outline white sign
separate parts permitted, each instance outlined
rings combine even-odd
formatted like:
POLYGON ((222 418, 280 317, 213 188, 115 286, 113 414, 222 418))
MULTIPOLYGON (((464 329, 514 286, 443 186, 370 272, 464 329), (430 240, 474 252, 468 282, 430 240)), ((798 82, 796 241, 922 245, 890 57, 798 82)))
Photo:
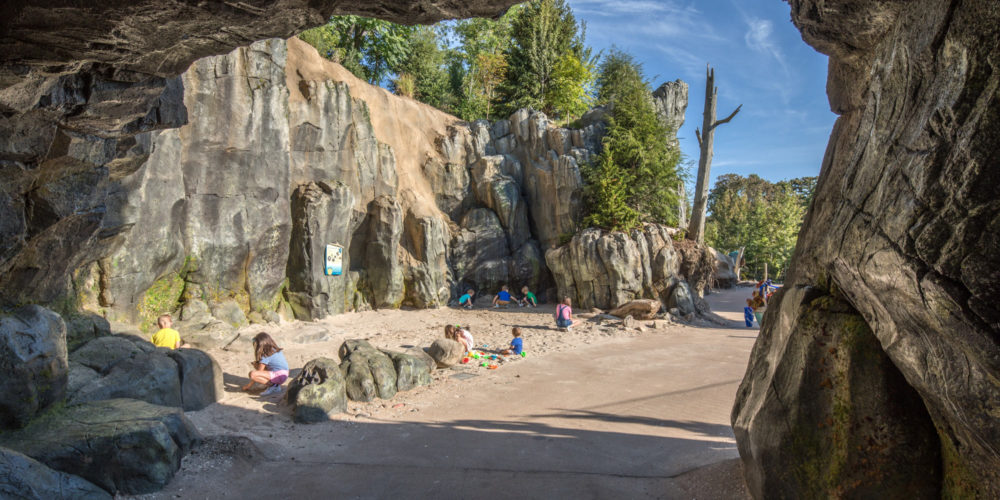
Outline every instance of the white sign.
POLYGON ((343 252, 343 247, 339 245, 327 245, 325 252, 325 275, 330 276, 338 276, 342 274, 343 252))

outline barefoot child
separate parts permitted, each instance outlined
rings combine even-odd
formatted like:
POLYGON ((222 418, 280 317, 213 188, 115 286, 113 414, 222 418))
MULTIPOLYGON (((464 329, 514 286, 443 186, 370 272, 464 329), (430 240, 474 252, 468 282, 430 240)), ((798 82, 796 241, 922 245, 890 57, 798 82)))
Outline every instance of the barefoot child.
POLYGON ((464 294, 459 298, 459 305, 467 309, 473 309, 473 297, 475 293, 475 290, 471 289, 464 294))
POLYGON ((521 290, 523 297, 518 301, 520 306, 522 307, 526 306, 535 307, 537 306, 537 299, 535 295, 531 292, 527 286, 523 286, 521 290))
POLYGON ((245 391, 249 391, 256 382, 269 387, 261 395, 265 396, 281 392, 281 385, 289 376, 289 366, 281 350, 267 333, 262 332, 253 337, 253 343, 255 355, 254 370, 249 373, 250 382, 241 388, 245 391))
POLYGON ((513 327, 512 332, 513 338, 508 349, 501 351, 501 354, 506 355, 521 355, 523 350, 523 340, 521 337, 521 329, 518 327, 513 327))

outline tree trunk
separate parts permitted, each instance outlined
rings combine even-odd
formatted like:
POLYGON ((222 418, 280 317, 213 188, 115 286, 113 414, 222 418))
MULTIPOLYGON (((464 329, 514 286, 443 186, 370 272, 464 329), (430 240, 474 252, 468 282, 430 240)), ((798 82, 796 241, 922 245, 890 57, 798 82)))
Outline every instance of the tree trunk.
POLYGON ((738 106, 728 117, 722 120, 716 121, 717 89, 714 85, 714 70, 707 65, 706 76, 706 90, 702 129, 705 133, 700 133, 696 128, 696 135, 700 148, 699 164, 693 208, 687 233, 687 239, 695 241, 700 244, 704 243, 704 232, 711 163, 713 154, 714 130, 717 126, 730 121, 739 111, 742 105, 738 106))

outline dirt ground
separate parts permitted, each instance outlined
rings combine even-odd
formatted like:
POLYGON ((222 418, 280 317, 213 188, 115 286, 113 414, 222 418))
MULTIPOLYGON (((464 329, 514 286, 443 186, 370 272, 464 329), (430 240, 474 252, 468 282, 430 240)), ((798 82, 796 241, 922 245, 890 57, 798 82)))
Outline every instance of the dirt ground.
POLYGON ((625 329, 619 321, 590 316, 569 332, 559 332, 552 326, 554 307, 459 310, 384 311, 344 314, 319 322, 246 329, 229 350, 213 352, 225 371, 226 396, 218 403, 188 416, 209 440, 184 461, 181 470, 163 491, 142 498, 378 498, 748 498, 728 417, 758 329, 742 325, 742 305, 750 290, 740 287, 707 296, 719 318, 690 325, 640 320, 639 328, 625 329), (241 392, 251 356, 248 337, 265 330, 282 346, 293 369, 320 355, 337 359, 337 349, 345 338, 366 338, 376 346, 396 349, 429 345, 449 322, 469 325, 477 344, 493 349, 509 343, 511 326, 522 327, 526 356, 505 360, 496 371, 469 364, 433 372, 433 384, 370 403, 349 403, 348 412, 318 424, 294 424, 280 395, 266 397, 241 392))

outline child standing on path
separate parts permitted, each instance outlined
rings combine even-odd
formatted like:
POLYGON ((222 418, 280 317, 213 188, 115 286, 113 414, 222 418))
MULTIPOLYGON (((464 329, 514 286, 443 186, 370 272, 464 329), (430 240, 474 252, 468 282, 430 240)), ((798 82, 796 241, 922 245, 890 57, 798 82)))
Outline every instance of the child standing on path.
POLYGON ((475 290, 471 289, 464 294, 459 298, 459 305, 467 309, 473 309, 473 297, 475 293, 475 290))
POLYGON ((574 323, 571 317, 572 313, 571 304, 571 300, 567 295, 561 304, 557 305, 555 315, 557 327, 563 330, 569 331, 570 328, 574 323))
POLYGON ((521 355, 523 351, 523 340, 521 337, 521 329, 518 327, 513 327, 512 332, 513 338, 508 349, 503 350, 500 354, 507 355, 521 355))
POLYGON ((158 317, 157 322, 160 329, 152 336, 151 340, 154 345, 158 347, 165 347, 171 349, 176 349, 182 346, 181 340, 178 332, 172 328, 172 318, 170 314, 163 314, 158 317))
POLYGON ((520 306, 525 307, 523 306, 537 307, 537 299, 535 295, 531 292, 527 286, 523 286, 521 290, 523 298, 518 301, 520 306))
POLYGON ((753 307, 751 298, 746 300, 747 305, 744 309, 745 324, 749 328, 753 327, 754 319, 754 314, 753 307))
POLYGON ((255 353, 254 370, 249 373, 250 382, 241 388, 245 391, 249 391, 255 383, 270 386, 260 395, 265 396, 282 392, 281 385, 287 380, 289 373, 289 366, 281 350, 267 333, 261 332, 252 339, 255 353))

